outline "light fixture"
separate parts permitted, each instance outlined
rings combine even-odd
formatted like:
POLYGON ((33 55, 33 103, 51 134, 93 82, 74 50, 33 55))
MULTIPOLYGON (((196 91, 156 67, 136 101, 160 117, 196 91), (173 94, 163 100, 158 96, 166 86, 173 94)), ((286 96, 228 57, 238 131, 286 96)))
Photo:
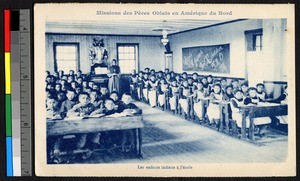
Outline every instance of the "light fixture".
POLYGON ((162 32, 162 37, 161 42, 163 45, 167 45, 169 41, 167 37, 167 35, 171 32, 173 33, 179 31, 179 30, 174 28, 170 26, 168 26, 167 27, 166 22, 164 19, 163 24, 163 26, 160 26, 150 29, 152 31, 158 31, 162 32))

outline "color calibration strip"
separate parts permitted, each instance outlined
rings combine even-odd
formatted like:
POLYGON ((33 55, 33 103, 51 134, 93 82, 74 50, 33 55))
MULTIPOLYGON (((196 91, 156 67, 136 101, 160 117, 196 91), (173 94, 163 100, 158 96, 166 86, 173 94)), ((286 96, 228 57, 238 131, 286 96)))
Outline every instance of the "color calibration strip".
POLYGON ((11 52, 10 39, 11 39, 10 32, 10 10, 4 10, 4 42, 5 62, 5 110, 6 140, 6 175, 9 176, 13 176, 13 168, 12 137, 12 107, 11 102, 12 104, 11 97, 11 64, 10 60, 11 56, 11 52))
POLYGON ((31 98, 30 59, 31 61, 30 52, 30 10, 4 10, 4 33, 5 47, 4 45, 5 53, 5 103, 6 143, 6 160, 7 176, 32 176, 32 141, 31 112, 31 98))

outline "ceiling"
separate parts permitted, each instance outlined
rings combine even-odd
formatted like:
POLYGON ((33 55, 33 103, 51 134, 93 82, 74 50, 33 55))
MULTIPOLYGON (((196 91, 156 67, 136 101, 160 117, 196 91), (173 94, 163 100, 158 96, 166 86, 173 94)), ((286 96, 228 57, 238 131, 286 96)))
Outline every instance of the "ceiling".
POLYGON ((226 22, 234 21, 233 19, 219 20, 195 20, 193 19, 189 20, 185 19, 183 20, 177 19, 179 20, 169 20, 165 22, 161 20, 133 20, 111 21, 71 21, 49 22, 46 23, 46 33, 59 33, 92 34, 98 34, 121 35, 140 35, 161 36, 161 32, 157 31, 151 31, 151 29, 156 27, 163 26, 170 26, 179 30, 176 32, 180 32, 213 25, 226 22))

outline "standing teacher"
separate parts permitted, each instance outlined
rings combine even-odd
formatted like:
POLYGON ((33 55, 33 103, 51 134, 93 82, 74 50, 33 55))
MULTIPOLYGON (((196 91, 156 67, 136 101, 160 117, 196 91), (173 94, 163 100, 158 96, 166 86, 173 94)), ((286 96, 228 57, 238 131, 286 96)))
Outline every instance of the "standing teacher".
POLYGON ((109 76, 109 81, 108 85, 110 93, 113 91, 115 91, 119 93, 120 93, 119 91, 119 87, 120 81, 119 83, 120 77, 120 68, 117 64, 117 62, 114 58, 112 61, 112 65, 109 67, 109 71, 108 78, 109 76))

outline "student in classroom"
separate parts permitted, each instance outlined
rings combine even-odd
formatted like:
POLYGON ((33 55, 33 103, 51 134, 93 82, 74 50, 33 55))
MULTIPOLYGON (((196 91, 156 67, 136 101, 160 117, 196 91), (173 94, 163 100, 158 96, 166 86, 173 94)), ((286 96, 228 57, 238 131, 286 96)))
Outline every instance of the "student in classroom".
POLYGON ((62 102, 63 102, 67 99, 66 96, 65 92, 59 92, 55 94, 57 95, 56 99, 58 103, 58 107, 61 107, 62 102))
POLYGON ((143 96, 142 94, 142 90, 144 85, 142 84, 144 83, 143 80, 143 74, 144 74, 141 70, 138 75, 137 89, 136 87, 137 91, 137 94, 138 100, 142 100, 143 96))
POLYGON ((177 84, 177 81, 175 80, 173 80, 171 85, 170 88, 169 102, 171 111, 175 111, 177 108, 176 96, 178 96, 179 92, 179 88, 177 84))
POLYGON ((247 98, 245 97, 249 96, 248 91, 249 85, 248 87, 248 82, 245 81, 245 82, 241 84, 241 89, 243 96, 243 98, 247 98))
POLYGON ((99 100, 99 104, 100 106, 104 106, 104 104, 105 100, 109 98, 109 92, 107 87, 103 86, 101 86, 100 89, 100 95, 98 99, 99 100))
POLYGON ((204 91, 210 94, 211 89, 207 81, 207 78, 205 77, 204 76, 201 80, 202 84, 203 82, 203 87, 204 91))
MULTIPOLYGON (((178 74, 175 76, 175 80, 176 80, 179 87, 182 86, 182 81, 181 76, 182 75, 178 74)), ((172 83, 168 84, 171 85, 171 84, 172 83)))
POLYGON ((220 81, 222 82, 220 82, 221 86, 223 92, 226 92, 227 83, 227 79, 223 77, 223 79, 222 77, 220 81))
POLYGON ((187 80, 187 74, 188 73, 184 72, 182 74, 181 73, 182 81, 187 80))
POLYGON ((63 102, 62 103, 60 109, 60 111, 63 117, 66 117, 67 112, 76 104, 76 100, 75 99, 76 95, 74 91, 75 90, 70 89, 69 91, 68 89, 66 96, 67 98, 68 99, 63 102))
POLYGON ((180 88, 179 103, 180 107, 182 108, 183 112, 185 115, 186 117, 189 113, 189 103, 188 99, 192 94, 192 89, 189 84, 187 80, 184 80, 183 83, 182 87, 180 88))
POLYGON ((157 102, 157 97, 156 92, 158 84, 158 82, 155 77, 155 75, 150 75, 150 80, 148 81, 149 85, 148 91, 149 103, 151 107, 155 107, 157 102))
POLYGON ((90 115, 95 109, 94 105, 91 103, 90 102, 90 95, 88 93, 84 92, 79 95, 78 100, 79 103, 75 105, 67 112, 67 116, 70 117, 85 117, 90 115))
POLYGON ((145 73, 143 76, 143 88, 142 90, 143 94, 143 98, 147 103, 149 100, 148 94, 149 86, 149 73, 145 73))
POLYGON ((192 74, 193 83, 196 85, 199 81, 198 76, 199 76, 196 72, 192 74))
MULTIPOLYGON (((234 96, 230 101, 230 107, 232 115, 231 115, 233 120, 234 120, 237 125, 238 128, 241 128, 242 126, 242 113, 240 111, 241 106, 245 105, 244 102, 243 94, 241 90, 238 89, 234 91, 234 96)), ((249 119, 247 116, 246 124, 246 128, 249 128, 249 119)))
POLYGON ((237 79, 233 79, 231 83, 232 87, 233 87, 233 91, 238 90, 236 89, 240 89, 239 81, 237 79))
POLYGON ((98 98, 99 93, 98 95, 97 91, 93 90, 94 91, 91 91, 89 95, 90 95, 90 103, 93 104, 94 107, 96 108, 100 106, 100 102, 98 98))
POLYGON ((223 94, 221 90, 221 86, 220 84, 217 84, 213 85, 213 90, 210 94, 209 99, 210 100, 209 105, 207 109, 207 114, 209 121, 210 124, 216 124, 218 128, 219 127, 220 121, 220 113, 219 102, 223 100, 223 94))
MULTIPOLYGON (((124 93, 122 97, 122 101, 120 103, 118 108, 118 112, 123 113, 121 112, 131 115, 137 115, 142 114, 142 110, 138 108, 135 104, 132 103, 132 99, 129 93, 124 93)), ((133 135, 134 135, 132 130, 123 130, 122 132, 121 130, 122 140, 121 145, 122 151, 127 152, 131 151, 134 145, 134 139, 133 135)))
POLYGON ((138 92, 137 88, 138 84, 137 86, 138 82, 138 76, 135 71, 136 70, 132 70, 130 76, 130 82, 129 80, 130 88, 130 92, 134 100, 135 99, 137 100, 138 98, 137 90, 138 92))
POLYGON ((124 112, 128 113, 132 115, 133 114, 141 114, 142 112, 142 110, 138 108, 135 104, 132 103, 132 98, 130 94, 128 93, 124 93, 122 96, 121 102, 119 104, 118 108, 118 112, 124 112))
POLYGON ((173 80, 172 81, 171 76, 168 72, 168 74, 166 74, 166 83, 170 85, 171 85, 173 80))
POLYGON ((61 113, 60 113, 58 105, 58 101, 56 99, 52 98, 48 98, 46 101, 46 119, 62 119, 61 113))
POLYGON ((159 106, 162 106, 160 107, 164 106, 164 105, 166 101, 165 93, 168 91, 169 86, 166 82, 165 79, 161 79, 158 85, 158 90, 157 88, 158 94, 158 100, 159 106))
POLYGON ((164 79, 164 76, 162 71, 158 71, 157 75, 157 79, 160 81, 162 79, 164 79))
MULTIPOLYGON (((258 135, 261 136, 265 133, 264 132, 268 130, 269 126, 268 126, 271 122, 271 118, 269 117, 258 117, 260 118, 255 118, 253 122, 256 127, 257 125, 258 131, 258 135)), ((244 99, 244 104, 247 105, 255 105, 259 104, 260 100, 257 96, 257 89, 254 87, 250 87, 249 90, 249 96, 244 99)))
POLYGON ((260 102, 264 102, 267 98, 264 88, 264 84, 260 83, 259 82, 256 86, 257 92, 257 97, 259 98, 260 102))
MULTIPOLYGON (((271 103, 284 104, 288 104, 288 94, 287 90, 288 86, 286 85, 285 84, 283 92, 278 98, 271 100, 267 101, 271 103)), ((278 116, 275 118, 277 118, 280 124, 288 124, 288 116, 278 116)))
POLYGON ((201 103, 202 99, 203 99, 208 96, 208 93, 204 91, 203 84, 202 82, 198 82, 197 85, 197 89, 194 91, 193 95, 194 99, 194 103, 193 108, 197 117, 201 120, 203 120, 203 110, 202 101, 201 103))
POLYGON ((223 99, 226 101, 230 101, 230 99, 234 97, 233 90, 233 89, 232 85, 230 85, 226 86, 226 87, 223 99))
POLYGON ((118 106, 120 102, 119 96, 118 92, 114 91, 112 91, 110 95, 110 97, 114 102, 116 106, 118 106))

